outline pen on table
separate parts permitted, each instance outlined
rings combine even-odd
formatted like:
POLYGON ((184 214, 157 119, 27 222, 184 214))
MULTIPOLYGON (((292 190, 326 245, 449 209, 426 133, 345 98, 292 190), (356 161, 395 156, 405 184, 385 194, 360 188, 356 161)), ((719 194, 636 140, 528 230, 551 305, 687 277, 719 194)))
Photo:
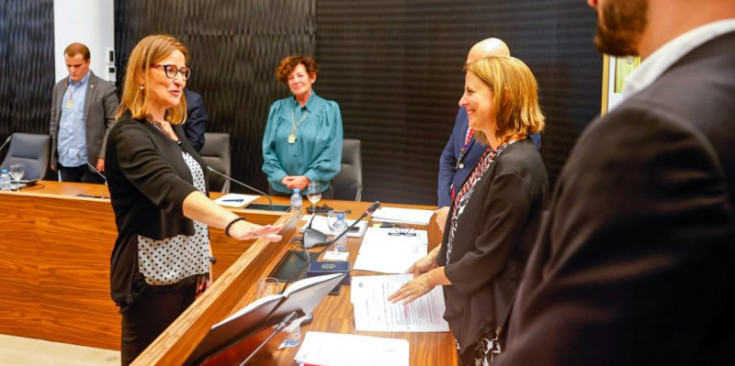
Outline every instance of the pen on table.
POLYGON ((244 200, 242 199, 225 199, 221 201, 225 202, 241 202, 244 200))

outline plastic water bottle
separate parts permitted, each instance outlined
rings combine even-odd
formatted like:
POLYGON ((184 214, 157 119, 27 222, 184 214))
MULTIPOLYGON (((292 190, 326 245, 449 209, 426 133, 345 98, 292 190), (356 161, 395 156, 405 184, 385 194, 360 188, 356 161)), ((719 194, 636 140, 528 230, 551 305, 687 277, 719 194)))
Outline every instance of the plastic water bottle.
MULTIPOLYGON (((340 213, 337 215, 337 219, 334 225, 335 229, 335 235, 339 236, 341 234, 346 230, 347 230, 348 226, 345 220, 344 213, 340 213)), ((334 248, 335 252, 347 252, 347 233, 346 233, 340 237, 335 241, 334 248)))
POLYGON ((9 174, 7 169, 3 169, 0 173, 0 190, 6 191, 10 191, 11 189, 11 178, 9 174))
POLYGON ((291 210, 293 211, 300 212, 302 211, 303 201, 300 193, 300 189, 298 188, 294 188, 293 193, 291 197, 291 210))

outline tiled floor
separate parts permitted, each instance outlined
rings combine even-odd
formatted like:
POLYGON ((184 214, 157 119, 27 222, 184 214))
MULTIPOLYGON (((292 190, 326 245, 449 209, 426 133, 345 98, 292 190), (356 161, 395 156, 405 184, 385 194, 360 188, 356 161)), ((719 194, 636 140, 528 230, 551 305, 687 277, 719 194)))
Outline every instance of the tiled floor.
POLYGON ((47 366, 120 366, 120 351, 93 348, 42 340, 4 335, 0 334, 0 366, 34 366, 38 365, 47 366))

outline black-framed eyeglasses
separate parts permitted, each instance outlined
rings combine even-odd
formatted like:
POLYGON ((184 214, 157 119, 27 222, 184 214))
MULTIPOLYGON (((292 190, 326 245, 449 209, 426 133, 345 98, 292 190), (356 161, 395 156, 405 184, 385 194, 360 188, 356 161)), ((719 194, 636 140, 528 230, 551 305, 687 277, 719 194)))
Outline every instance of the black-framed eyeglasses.
POLYGON ((417 235, 414 228, 405 228, 397 226, 394 226, 391 231, 388 232, 388 235, 393 236, 401 236, 414 237, 417 235))
POLYGON ((152 64, 151 67, 158 68, 162 68, 168 78, 173 79, 176 77, 177 73, 180 73, 183 79, 184 80, 188 80, 191 75, 191 68, 184 66, 178 68, 174 65, 168 64, 152 64))

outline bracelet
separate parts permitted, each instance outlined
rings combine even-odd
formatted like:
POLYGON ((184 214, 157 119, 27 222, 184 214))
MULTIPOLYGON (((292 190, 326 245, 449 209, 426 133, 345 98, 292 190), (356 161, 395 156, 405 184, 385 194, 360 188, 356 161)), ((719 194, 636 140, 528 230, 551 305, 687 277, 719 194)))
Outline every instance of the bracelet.
POLYGON ((229 232, 232 225, 239 221, 244 221, 247 219, 243 216, 238 216, 238 217, 232 220, 226 225, 225 230, 224 230, 227 237, 231 237, 230 232, 229 232))

